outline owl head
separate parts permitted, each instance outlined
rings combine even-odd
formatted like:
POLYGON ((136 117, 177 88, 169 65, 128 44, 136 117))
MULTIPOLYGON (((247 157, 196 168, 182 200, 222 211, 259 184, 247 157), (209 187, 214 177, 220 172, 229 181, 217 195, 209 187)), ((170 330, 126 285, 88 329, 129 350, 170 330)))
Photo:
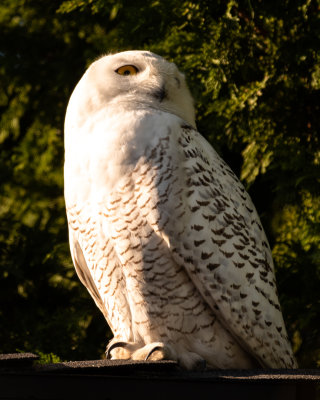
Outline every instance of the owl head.
POLYGON ((161 57, 148 51, 126 51, 120 53, 104 56, 90 65, 75 89, 69 104, 69 109, 74 98, 77 102, 76 106, 79 111, 82 107, 87 111, 98 112, 101 108, 110 107, 122 107, 127 110, 142 108, 150 108, 167 112, 177 115, 195 128, 195 115, 192 97, 186 84, 184 75, 178 69, 175 64, 167 61, 161 57), (80 92, 86 96, 79 96, 80 92))

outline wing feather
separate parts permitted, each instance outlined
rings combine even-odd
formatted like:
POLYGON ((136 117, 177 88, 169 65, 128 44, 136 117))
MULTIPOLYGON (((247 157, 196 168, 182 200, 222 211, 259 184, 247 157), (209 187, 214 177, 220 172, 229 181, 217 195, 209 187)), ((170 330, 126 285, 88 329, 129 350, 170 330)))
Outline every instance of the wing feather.
POLYGON ((87 289, 98 307, 101 311, 114 335, 128 341, 132 339, 131 320, 131 313, 128 305, 126 285, 122 272, 121 265, 115 252, 112 243, 103 233, 101 229, 96 229, 97 225, 103 225, 105 218, 103 213, 96 213, 95 209, 84 203, 82 206, 75 207, 68 207, 67 211, 69 226, 69 238, 71 254, 75 268, 81 282, 87 289))
POLYGON ((247 192, 232 171, 202 136, 191 127, 180 123, 170 125, 170 134, 166 139, 162 138, 153 151, 153 160, 157 163, 161 154, 168 160, 166 169, 159 170, 159 200, 156 205, 160 211, 160 215, 167 216, 169 222, 159 228, 167 242, 177 263, 185 268, 191 279, 220 321, 240 345, 255 357, 264 366, 275 367, 293 367, 295 363, 289 343, 277 295, 272 257, 268 243, 256 210, 247 192))
POLYGON ((73 262, 77 274, 81 282, 86 288, 95 302, 97 306, 100 310, 106 319, 111 329, 112 327, 107 311, 100 295, 97 287, 93 279, 92 274, 89 269, 79 242, 75 237, 74 232, 69 228, 69 233, 70 249, 73 262))

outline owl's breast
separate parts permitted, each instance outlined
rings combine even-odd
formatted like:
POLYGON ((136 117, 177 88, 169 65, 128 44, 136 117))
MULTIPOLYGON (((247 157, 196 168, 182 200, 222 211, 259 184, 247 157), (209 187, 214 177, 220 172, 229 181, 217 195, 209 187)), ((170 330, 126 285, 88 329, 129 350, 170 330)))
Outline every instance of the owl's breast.
POLYGON ((150 149, 154 148, 161 138, 167 135, 173 120, 176 122, 179 118, 173 115, 150 109, 138 109, 120 113, 103 112, 89 119, 75 131, 67 132, 65 159, 65 194, 66 200, 72 203, 85 201, 102 202, 108 198, 110 193, 114 191, 121 181, 132 174, 138 163, 150 153, 150 149))

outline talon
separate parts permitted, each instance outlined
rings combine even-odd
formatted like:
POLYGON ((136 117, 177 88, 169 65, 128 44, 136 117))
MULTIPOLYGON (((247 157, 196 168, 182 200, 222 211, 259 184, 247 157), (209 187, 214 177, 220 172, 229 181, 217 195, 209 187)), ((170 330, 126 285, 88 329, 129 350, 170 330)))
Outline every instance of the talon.
POLYGON ((114 343, 109 346, 107 346, 106 351, 106 359, 111 359, 111 354, 110 354, 112 350, 118 347, 120 347, 124 348, 128 345, 127 344, 126 342, 116 342, 114 343))
POLYGON ((147 356, 145 357, 145 361, 147 361, 152 354, 156 351, 161 350, 163 350, 163 347, 161 346, 155 346, 155 347, 151 349, 147 356))

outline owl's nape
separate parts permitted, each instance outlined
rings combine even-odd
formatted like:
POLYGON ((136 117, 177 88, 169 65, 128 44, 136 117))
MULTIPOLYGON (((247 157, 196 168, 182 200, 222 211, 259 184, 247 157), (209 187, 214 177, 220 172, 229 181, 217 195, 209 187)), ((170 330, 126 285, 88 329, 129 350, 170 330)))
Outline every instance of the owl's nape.
POLYGON ((149 52, 131 51, 103 57, 91 65, 75 89, 68 106, 65 127, 65 195, 69 228, 71 254, 79 277, 104 315, 115 336, 107 348, 107 357, 140 360, 173 359, 186 369, 219 368, 253 368, 257 366, 277 368, 295 368, 296 364, 286 332, 277 295, 271 252, 257 213, 248 194, 230 169, 207 142, 195 129, 193 102, 183 76, 173 64, 149 52))

